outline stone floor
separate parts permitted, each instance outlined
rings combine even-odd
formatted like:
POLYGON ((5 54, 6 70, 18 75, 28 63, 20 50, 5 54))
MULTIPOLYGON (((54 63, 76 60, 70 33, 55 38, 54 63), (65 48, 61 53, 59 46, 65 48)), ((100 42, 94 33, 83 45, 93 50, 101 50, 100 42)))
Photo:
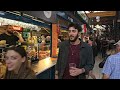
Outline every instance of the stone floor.
MULTIPOLYGON (((99 64, 103 59, 101 55, 99 53, 97 57, 96 55, 95 62, 95 64, 93 70, 93 72, 96 77, 96 79, 101 79, 102 77, 102 76, 101 72, 102 68, 99 68, 99 64)), ((115 54, 115 51, 114 50, 111 50, 107 51, 107 54, 115 54)), ((91 79, 91 77, 87 78, 90 79, 91 79)))
POLYGON ((101 79, 102 77, 102 76, 101 72, 102 68, 99 68, 99 63, 103 60, 101 56, 99 55, 98 55, 95 60, 95 64, 93 70, 93 72, 96 77, 96 79, 101 79))

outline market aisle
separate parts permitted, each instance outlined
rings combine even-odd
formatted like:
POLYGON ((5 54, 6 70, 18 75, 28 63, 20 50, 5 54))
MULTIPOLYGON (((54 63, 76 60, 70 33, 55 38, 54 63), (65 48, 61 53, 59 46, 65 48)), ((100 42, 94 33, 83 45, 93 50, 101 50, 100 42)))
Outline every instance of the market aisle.
MULTIPOLYGON (((101 79, 102 77, 101 71, 103 69, 98 67, 100 66, 98 66, 101 61, 103 60, 101 56, 99 54, 96 58, 95 65, 93 69, 93 72, 97 79, 101 79)), ((88 78, 91 79, 91 77, 88 78)))

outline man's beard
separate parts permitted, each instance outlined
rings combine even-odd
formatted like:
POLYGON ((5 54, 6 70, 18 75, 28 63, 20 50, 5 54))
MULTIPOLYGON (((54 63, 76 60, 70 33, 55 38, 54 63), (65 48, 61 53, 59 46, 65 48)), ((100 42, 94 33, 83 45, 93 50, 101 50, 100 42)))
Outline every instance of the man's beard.
POLYGON ((8 32, 9 34, 13 34, 13 32, 9 31, 8 32))
POLYGON ((69 38, 70 42, 75 42, 78 38, 79 37, 78 34, 73 38, 75 39, 71 40, 70 39, 71 35, 69 38))

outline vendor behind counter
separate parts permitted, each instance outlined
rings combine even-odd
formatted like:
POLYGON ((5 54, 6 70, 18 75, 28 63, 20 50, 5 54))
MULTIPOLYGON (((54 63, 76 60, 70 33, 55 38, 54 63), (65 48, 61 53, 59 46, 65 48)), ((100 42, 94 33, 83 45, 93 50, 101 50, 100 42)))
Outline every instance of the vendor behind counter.
POLYGON ((5 40, 6 42, 6 44, 10 45, 8 46, 15 45, 16 45, 18 41, 19 42, 21 43, 24 42, 24 39, 23 39, 21 34, 18 32, 13 30, 12 26, 11 25, 7 25, 9 26, 6 26, 6 29, 4 33, 0 34, 0 40, 5 40))
MULTIPOLYGON (((5 30, 1 35, 0 33, 0 45, 6 47, 8 47, 12 45, 16 45, 17 43, 18 42, 23 43, 24 41, 24 39, 23 39, 21 34, 18 32, 13 30, 13 27, 10 25, 6 25, 5 30)), ((2 53, 2 51, 0 48, 0 53, 2 53)), ((1 54, 0 57, 1 58, 1 54)), ((1 59, 0 60, 1 62, 1 59)))

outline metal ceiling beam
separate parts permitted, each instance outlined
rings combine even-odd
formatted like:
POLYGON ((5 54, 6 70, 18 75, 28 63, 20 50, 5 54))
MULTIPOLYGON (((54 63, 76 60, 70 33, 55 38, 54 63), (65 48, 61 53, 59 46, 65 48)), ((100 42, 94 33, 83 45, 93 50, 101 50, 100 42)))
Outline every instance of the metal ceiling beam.
POLYGON ((64 12, 75 20, 80 24, 86 24, 86 25, 91 31, 91 28, 86 21, 82 19, 83 18, 78 15, 76 17, 74 14, 69 11, 64 11, 64 12))

